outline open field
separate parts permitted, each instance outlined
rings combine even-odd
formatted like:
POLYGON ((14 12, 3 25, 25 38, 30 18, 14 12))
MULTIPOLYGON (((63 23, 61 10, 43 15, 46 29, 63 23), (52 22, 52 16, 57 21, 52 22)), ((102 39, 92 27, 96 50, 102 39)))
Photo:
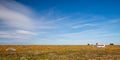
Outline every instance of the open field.
POLYGON ((67 45, 69 46, 65 45, 48 45, 50 46, 44 45, 0 45, 0 60, 120 60, 120 46, 107 46, 103 48, 97 48, 96 46, 92 46, 78 45, 67 45), (7 50, 7 51, 5 50, 9 48, 13 48, 17 50, 15 51, 11 51, 7 50))

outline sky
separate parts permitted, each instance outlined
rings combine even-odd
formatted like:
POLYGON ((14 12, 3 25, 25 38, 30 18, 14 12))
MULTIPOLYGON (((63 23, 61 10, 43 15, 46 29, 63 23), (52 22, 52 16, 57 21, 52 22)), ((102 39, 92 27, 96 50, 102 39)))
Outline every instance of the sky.
POLYGON ((97 43, 108 44, 113 43, 117 45, 120 45, 120 1, 118 0, 0 0, 0 45, 87 45, 88 43, 93 44, 97 43))

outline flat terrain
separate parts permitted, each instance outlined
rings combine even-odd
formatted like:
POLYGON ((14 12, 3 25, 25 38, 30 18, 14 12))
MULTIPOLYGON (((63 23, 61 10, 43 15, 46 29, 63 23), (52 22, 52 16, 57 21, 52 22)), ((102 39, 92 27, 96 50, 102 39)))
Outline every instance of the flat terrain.
POLYGON ((103 48, 98 48, 95 46, 75 45, 50 45, 49 46, 45 45, 0 45, 0 60, 120 60, 120 46, 107 46, 103 48))

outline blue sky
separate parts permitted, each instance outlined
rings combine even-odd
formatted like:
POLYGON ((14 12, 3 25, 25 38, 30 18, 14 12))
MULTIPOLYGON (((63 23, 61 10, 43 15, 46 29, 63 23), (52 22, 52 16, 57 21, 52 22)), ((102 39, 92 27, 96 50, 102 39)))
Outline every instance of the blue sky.
POLYGON ((118 0, 0 0, 0 44, 29 44, 48 45, 81 45, 91 43, 89 44, 101 43, 106 44, 113 43, 119 45, 120 43, 120 1, 118 0))

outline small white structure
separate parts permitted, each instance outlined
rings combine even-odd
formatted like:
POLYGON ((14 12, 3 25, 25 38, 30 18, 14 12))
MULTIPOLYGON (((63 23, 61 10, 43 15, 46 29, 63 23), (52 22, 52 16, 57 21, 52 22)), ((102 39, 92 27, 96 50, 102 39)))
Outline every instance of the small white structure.
POLYGON ((98 48, 102 48, 105 47, 105 44, 98 44, 97 46, 98 48))
POLYGON ((16 49, 14 48, 7 48, 6 51, 16 51, 16 49))

